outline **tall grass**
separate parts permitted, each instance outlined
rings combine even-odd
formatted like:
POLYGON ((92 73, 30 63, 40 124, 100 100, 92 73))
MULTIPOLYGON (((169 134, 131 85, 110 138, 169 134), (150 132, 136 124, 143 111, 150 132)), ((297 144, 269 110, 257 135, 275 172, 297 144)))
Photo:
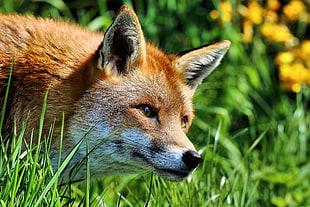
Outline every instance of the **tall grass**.
MULTIPOLYGON (((277 206, 310 206, 310 188, 309 137, 310 119, 309 112, 310 90, 306 85, 298 94, 282 90, 274 61, 274 49, 258 34, 251 44, 243 44, 239 24, 224 22, 220 25, 209 17, 208 13, 219 6, 220 0, 207 1, 197 0, 166 1, 162 0, 154 1, 83 1, 72 0, 67 2, 44 0, 40 1, 24 0, 16 1, 0 0, 0 11, 4 13, 32 13, 39 16, 61 18, 77 22, 94 30, 105 30, 109 25, 117 9, 124 4, 134 7, 140 18, 146 37, 168 51, 173 52, 198 46, 209 42, 225 39, 232 41, 231 49, 218 69, 203 83, 198 87, 195 99, 196 118, 190 131, 189 136, 203 156, 203 162, 199 167, 187 180, 177 183, 167 181, 151 174, 120 177, 110 177, 90 183, 88 176, 84 183, 58 186, 58 176, 61 170, 55 173, 52 172, 48 155, 46 154, 39 158, 36 152, 41 150, 48 152, 44 145, 28 148, 25 152, 21 148, 24 129, 14 134, 11 143, 6 142, 7 137, 1 137, 0 166, 0 205, 5 206, 119 206, 277 206)), ((240 1, 230 1, 234 6, 240 1)))
MULTIPOLYGON (((81 140, 67 157, 61 164, 59 162, 59 169, 54 173, 51 166, 49 155, 49 141, 50 137, 45 138, 45 142, 42 142, 42 135, 46 106, 46 102, 48 93, 46 93, 40 119, 38 138, 36 138, 38 144, 35 146, 32 145, 32 140, 28 144, 24 142, 24 134, 26 129, 27 119, 23 124, 20 132, 15 131, 11 138, 2 136, 2 133, 0 133, 0 159, 0 206, 10 207, 17 206, 40 206, 53 205, 61 206, 61 198, 62 196, 59 191, 60 190, 58 180, 59 176, 64 169, 83 140, 81 140)), ((14 67, 14 60, 11 67, 11 72, 8 79, 8 82, 1 114, 0 125, 3 126, 6 107, 12 75, 12 71, 14 67)), ((32 135, 31 139, 35 139, 32 135)), ((51 132, 53 128, 51 125, 51 132)))

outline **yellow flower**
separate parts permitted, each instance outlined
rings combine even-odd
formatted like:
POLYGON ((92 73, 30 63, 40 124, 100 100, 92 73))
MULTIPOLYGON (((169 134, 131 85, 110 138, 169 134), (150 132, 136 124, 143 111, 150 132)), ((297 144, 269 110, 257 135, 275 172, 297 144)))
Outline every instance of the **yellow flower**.
POLYGON ((309 60, 305 60, 305 64, 307 67, 307 69, 308 67, 310 71, 310 60, 308 59, 309 60))
POLYGON ((219 11, 215 10, 212 10, 209 15, 213 19, 219 19, 221 17, 222 20, 226 22, 231 22, 232 20, 232 7, 230 3, 231 2, 226 1, 222 1, 219 6, 219 11))
POLYGON ((240 4, 238 7, 238 11, 240 15, 241 14, 244 18, 246 16, 248 9, 246 6, 240 4))
POLYGON ((230 3, 231 2, 226 1, 222 1, 219 6, 219 7, 221 14, 222 20, 227 22, 231 22, 232 18, 232 7, 230 3))
POLYGON ((309 84, 310 82, 310 69, 305 67, 305 65, 298 61, 297 61, 290 64, 284 64, 280 65, 279 69, 280 71, 280 78, 283 82, 283 85, 291 90, 295 92, 299 92, 301 89, 301 85, 304 84, 309 84))
POLYGON ((217 19, 220 17, 219 12, 215 10, 213 10, 210 12, 210 16, 211 18, 216 20, 217 19))
POLYGON ((290 31, 286 25, 282 25, 270 23, 264 23, 261 28, 261 32, 263 36, 272 41, 279 42, 285 42, 294 36, 290 33, 290 31))
POLYGON ((298 19, 300 16, 302 14, 306 12, 306 7, 304 3, 302 1, 298 0, 292 0, 294 1, 290 1, 290 3, 284 6, 283 9, 283 13, 286 15, 288 19, 293 21, 298 19))
POLYGON ((288 82, 292 81, 290 79, 291 74, 290 65, 288 64, 284 64, 280 65, 279 69, 280 75, 280 79, 284 82, 288 82))
POLYGON ((271 10, 267 10, 265 14, 265 21, 268 22, 273 23, 278 22, 279 18, 277 13, 276 12, 271 10))
POLYGON ((281 5, 281 3, 277 0, 268 0, 267 5, 268 5, 268 9, 275 11, 279 9, 281 5))
POLYGON ((274 32, 273 36, 273 40, 277 42, 284 42, 291 38, 292 37, 292 33, 291 35, 290 31, 286 25, 278 25, 278 26, 274 32))
POLYGON ((301 90, 301 85, 299 83, 295 83, 291 85, 291 90, 296 93, 300 92, 301 90))
POLYGON ((276 59, 276 63, 279 65, 285 64, 289 64, 293 62, 294 58, 294 55, 290 52, 281 52, 277 54, 276 59))
POLYGON ((301 85, 302 84, 296 83, 286 83, 284 82, 281 84, 283 89, 290 90, 296 93, 300 92, 302 88, 301 85))
POLYGON ((308 40, 304 40, 303 42, 302 40, 301 47, 301 51, 303 54, 310 55, 310 41, 308 40))
POLYGON ((253 22, 254 24, 258 24, 262 23, 263 19, 263 14, 264 10, 257 2, 253 1, 249 3, 247 10, 245 14, 245 17, 249 20, 253 22))
POLYGON ((248 42, 252 42, 253 32, 254 34, 253 27, 253 23, 250 21, 244 21, 242 27, 243 27, 243 31, 242 36, 243 42, 250 43, 248 42))
POLYGON ((296 52, 295 53, 297 57, 307 65, 309 65, 310 57, 310 41, 308 40, 303 40, 300 45, 300 48, 296 49, 296 52))
POLYGON ((268 38, 272 36, 274 31, 275 25, 276 24, 268 23, 264 23, 261 27, 261 31, 262 35, 268 38))
POLYGON ((295 83, 306 83, 310 82, 310 75, 309 70, 307 70, 303 64, 299 62, 296 62, 291 65, 291 67, 292 73, 290 79, 295 83))

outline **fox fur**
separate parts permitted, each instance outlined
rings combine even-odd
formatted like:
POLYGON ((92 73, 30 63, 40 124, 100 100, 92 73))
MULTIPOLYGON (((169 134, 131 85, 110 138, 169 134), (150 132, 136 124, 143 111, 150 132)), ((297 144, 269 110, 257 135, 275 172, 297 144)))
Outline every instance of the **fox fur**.
MULTIPOLYGON (((89 31, 77 25, 53 20, 19 15, 0 15, 0 107, 2 108, 9 75, 12 67, 12 78, 2 132, 2 136, 11 136, 14 132, 14 127, 18 133, 26 119, 27 127, 24 138, 28 141, 37 137, 44 96, 48 93, 43 135, 47 136, 51 125, 54 124, 54 130, 51 149, 52 166, 57 169, 59 146, 59 137, 63 113, 65 118, 65 134, 62 145, 62 153, 63 159, 85 135, 90 149, 94 149, 89 156, 92 177, 98 177, 151 171, 171 181, 181 181, 200 164, 201 158, 186 135, 194 116, 192 102, 192 97, 196 88, 218 65, 230 46, 230 41, 222 41, 202 46, 198 48, 174 54, 168 54, 145 40, 138 18, 131 8, 123 5, 105 34, 89 31)), ((69 173, 76 164, 86 156, 85 141, 79 148, 63 174, 63 180, 68 179, 69 173)), ((86 175, 82 167, 75 178, 82 178, 86 175)))

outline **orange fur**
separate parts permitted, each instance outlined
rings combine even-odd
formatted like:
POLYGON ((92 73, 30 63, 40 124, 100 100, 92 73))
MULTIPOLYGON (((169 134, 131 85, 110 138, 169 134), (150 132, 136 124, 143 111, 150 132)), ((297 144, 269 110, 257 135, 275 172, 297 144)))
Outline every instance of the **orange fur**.
POLYGON ((48 88, 50 88, 46 119, 46 125, 48 126, 53 123, 55 117, 60 120, 63 111, 68 118, 72 112, 72 106, 81 95, 89 83, 86 74, 92 72, 86 70, 92 70, 87 62, 91 62, 95 51, 94 48, 98 48, 104 36, 99 33, 89 32, 78 26, 66 23, 60 23, 53 20, 41 19, 36 19, 30 16, 8 15, 0 15, 0 29, 1 33, 0 44, 0 65, 1 103, 3 103, 3 96, 13 58, 14 58, 13 81, 11 86, 6 119, 4 133, 12 133, 13 124, 15 118, 18 130, 29 115, 28 134, 33 128, 37 129, 43 103, 43 98, 48 88))

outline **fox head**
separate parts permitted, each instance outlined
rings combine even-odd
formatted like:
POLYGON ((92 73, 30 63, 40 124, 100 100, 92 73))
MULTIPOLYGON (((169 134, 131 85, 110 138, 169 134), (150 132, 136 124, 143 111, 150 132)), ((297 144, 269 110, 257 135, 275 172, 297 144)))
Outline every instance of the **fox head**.
MULTIPOLYGON (((89 150, 94 149, 90 154, 90 169, 92 174, 99 175, 138 173, 148 171, 152 171, 162 177, 172 181, 179 181, 183 179, 199 165, 201 158, 186 135, 194 117, 192 102, 192 98, 196 88, 217 66, 230 46, 230 41, 224 41, 202 46, 198 48, 174 54, 167 54, 150 43, 145 41, 138 18, 131 8, 125 6, 120 9, 113 22, 106 32, 102 43, 89 63, 90 74, 94 77, 91 85, 75 105, 74 113, 69 120, 67 135, 74 142, 69 144, 75 144, 85 135, 88 142, 89 150)), ((85 145, 81 145, 78 153, 79 159, 86 155, 85 145)))

